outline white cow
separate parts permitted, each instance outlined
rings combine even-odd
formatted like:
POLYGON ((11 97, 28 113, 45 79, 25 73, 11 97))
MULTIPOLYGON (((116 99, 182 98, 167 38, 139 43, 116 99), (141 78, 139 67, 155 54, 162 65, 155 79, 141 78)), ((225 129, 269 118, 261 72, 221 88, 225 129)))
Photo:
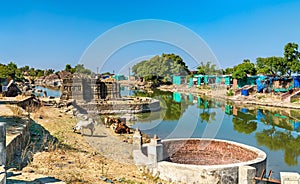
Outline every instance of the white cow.
POLYGON ((90 129, 91 133, 91 135, 92 137, 95 129, 94 124, 95 124, 93 119, 89 118, 88 121, 79 121, 73 128, 74 133, 76 131, 80 131, 81 133, 82 134, 83 134, 82 130, 85 129, 90 129))

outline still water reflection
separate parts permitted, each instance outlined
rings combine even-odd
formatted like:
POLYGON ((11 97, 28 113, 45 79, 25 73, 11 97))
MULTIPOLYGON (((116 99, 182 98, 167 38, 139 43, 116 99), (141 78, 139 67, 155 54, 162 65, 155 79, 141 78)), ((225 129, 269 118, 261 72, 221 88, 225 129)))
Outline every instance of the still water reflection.
POLYGON ((140 96, 144 96, 156 98, 161 101, 162 111, 158 112, 139 115, 139 121, 133 125, 134 128, 138 127, 146 133, 153 135, 156 134, 162 138, 189 137, 206 137, 231 140, 260 148, 267 153, 268 159, 267 164, 268 170, 273 169, 273 177, 279 178, 279 171, 293 171, 300 172, 300 165, 299 161, 300 153, 300 114, 297 110, 279 109, 250 106, 238 106, 231 102, 221 101, 204 97, 197 97, 190 94, 185 94, 166 92, 155 90, 150 93, 139 91, 133 91, 131 95, 140 96))

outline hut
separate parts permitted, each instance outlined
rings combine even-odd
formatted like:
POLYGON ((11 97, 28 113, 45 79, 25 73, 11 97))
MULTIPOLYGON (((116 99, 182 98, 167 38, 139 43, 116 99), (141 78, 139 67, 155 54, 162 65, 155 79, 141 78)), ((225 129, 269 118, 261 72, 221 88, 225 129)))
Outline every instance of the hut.
POLYGON ((246 77, 245 77, 241 79, 233 79, 233 88, 241 88, 247 85, 252 86, 256 85, 256 79, 260 78, 258 77, 260 76, 248 76, 246 77))
POLYGON ((173 84, 178 85, 186 84, 186 76, 184 75, 174 75, 172 76, 173 80, 172 79, 173 83, 173 84))
POLYGON ((112 77, 117 81, 127 80, 129 79, 122 74, 117 74, 112 77))

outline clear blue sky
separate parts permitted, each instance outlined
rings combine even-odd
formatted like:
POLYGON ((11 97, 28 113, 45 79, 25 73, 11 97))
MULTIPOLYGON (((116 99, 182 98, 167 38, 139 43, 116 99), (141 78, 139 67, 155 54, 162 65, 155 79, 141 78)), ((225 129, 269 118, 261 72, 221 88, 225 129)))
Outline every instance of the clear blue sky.
MULTIPOLYGON (((78 2, 69 0, 64 1, 56 0, 49 0, 23 1, 2 1, 0 8, 0 63, 16 62, 18 66, 28 65, 39 68, 46 68, 63 69, 66 63, 76 65, 86 48, 100 35, 113 27, 130 21, 142 19, 161 19, 178 23, 192 30, 205 40, 217 57, 222 67, 229 67, 240 63, 243 59, 248 58, 254 63, 257 57, 282 56, 284 45, 289 42, 295 42, 300 44, 300 1, 294 0, 248 0, 232 1, 228 0, 210 1, 195 0, 187 1, 172 0, 130 1, 82 1, 78 2)), ((111 59, 117 61, 125 60, 129 61, 139 57, 171 52, 176 52, 176 49, 156 43, 147 43, 142 46, 138 44, 132 48, 124 49, 125 53, 115 54, 111 59)), ((108 64, 104 70, 120 70, 120 66, 108 64)), ((189 60, 188 56, 183 56, 185 60, 189 60)), ((193 63, 188 65, 192 67, 193 63)))

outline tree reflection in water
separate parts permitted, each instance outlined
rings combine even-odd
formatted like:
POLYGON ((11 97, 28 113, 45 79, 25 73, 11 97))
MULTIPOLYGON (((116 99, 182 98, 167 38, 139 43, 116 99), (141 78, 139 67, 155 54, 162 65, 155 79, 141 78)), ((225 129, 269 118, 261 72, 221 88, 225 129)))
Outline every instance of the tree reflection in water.
POLYGON ((166 91, 154 90, 154 92, 152 93, 148 93, 144 91, 135 91, 133 92, 133 96, 149 97, 154 98, 160 100, 161 103, 160 104, 163 111, 158 112, 161 113, 160 116, 163 120, 179 120, 182 114, 185 112, 189 105, 192 105, 193 103, 188 101, 187 98, 187 96, 183 95, 181 96, 183 96, 180 101, 181 102, 175 102, 173 99, 173 93, 171 92, 166 91))
POLYGON ((202 111, 199 116, 200 116, 200 122, 202 123, 206 122, 207 123, 211 123, 211 122, 216 120, 216 112, 211 112, 211 109, 215 108, 219 105, 215 102, 217 101, 202 98, 198 98, 198 108, 202 109, 202 111))
POLYGON ((292 136, 291 131, 285 131, 287 132, 280 131, 276 131, 275 127, 274 126, 270 129, 266 129, 261 132, 257 132, 255 137, 259 146, 260 145, 266 146, 271 150, 283 150, 284 152, 284 159, 285 163, 291 166, 296 165, 298 165, 298 158, 300 155, 300 145, 299 147, 300 140, 300 136, 297 136, 296 138, 292 136))

